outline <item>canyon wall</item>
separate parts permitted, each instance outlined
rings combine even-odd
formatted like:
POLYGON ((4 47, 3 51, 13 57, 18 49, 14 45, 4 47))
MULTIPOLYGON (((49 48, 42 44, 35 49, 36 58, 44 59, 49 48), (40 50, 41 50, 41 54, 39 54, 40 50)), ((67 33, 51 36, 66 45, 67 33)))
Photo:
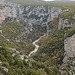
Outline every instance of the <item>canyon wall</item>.
POLYGON ((75 33, 73 36, 68 38, 64 40, 64 47, 66 56, 71 57, 75 57, 75 33))

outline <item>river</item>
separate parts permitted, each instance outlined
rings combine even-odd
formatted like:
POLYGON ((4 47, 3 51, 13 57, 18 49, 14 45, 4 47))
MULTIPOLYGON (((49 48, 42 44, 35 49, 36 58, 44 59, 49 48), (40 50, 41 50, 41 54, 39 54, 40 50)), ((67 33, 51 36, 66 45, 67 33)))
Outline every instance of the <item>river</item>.
POLYGON ((39 38, 39 39, 36 40, 31 44, 35 45, 35 49, 34 50, 30 52, 28 56, 30 57, 34 52, 35 54, 40 46, 36 44, 41 38, 45 36, 45 33, 44 35, 39 38))

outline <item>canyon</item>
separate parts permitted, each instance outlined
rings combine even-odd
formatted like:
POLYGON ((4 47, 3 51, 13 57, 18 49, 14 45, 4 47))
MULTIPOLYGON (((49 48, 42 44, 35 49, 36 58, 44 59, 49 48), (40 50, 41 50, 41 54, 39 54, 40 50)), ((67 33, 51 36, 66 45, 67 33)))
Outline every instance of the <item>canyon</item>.
MULTIPOLYGON (((14 64, 17 69, 19 64, 20 68, 22 68, 27 67, 22 71, 22 75, 24 70, 28 69, 28 73, 29 71, 29 69, 33 67, 34 70, 33 64, 34 65, 36 70, 37 70, 36 66, 43 68, 47 68, 45 69, 44 69, 46 74, 46 69, 48 69, 50 70, 54 68, 54 66, 56 66, 58 67, 54 69, 56 69, 55 72, 59 70, 58 75, 59 71, 62 75, 67 74, 65 75, 71 74, 69 75, 74 75, 75 66, 75 28, 74 30, 75 24, 75 14, 69 15, 69 16, 65 18, 63 13, 68 12, 66 13, 70 12, 71 9, 67 8, 68 9, 64 9, 60 7, 51 6, 47 5, 37 5, 39 6, 33 5, 22 5, 15 3, 9 2, 5 0, 0 0, 0 53, 3 54, 0 58, 0 67, 2 71, 3 75, 6 73, 7 73, 11 72, 9 66, 13 65, 14 67, 14 64), (65 67, 69 67, 68 68, 67 70, 64 70, 65 67), (4 56, 6 58, 3 60, 4 56), (42 64, 41 66, 39 65, 42 64), (8 66, 3 66, 6 65, 8 66), (4 51, 5 49, 5 53, 4 51), (68 70, 68 73, 67 71, 68 70)), ((13 67, 13 71, 16 71, 14 69, 13 67)))

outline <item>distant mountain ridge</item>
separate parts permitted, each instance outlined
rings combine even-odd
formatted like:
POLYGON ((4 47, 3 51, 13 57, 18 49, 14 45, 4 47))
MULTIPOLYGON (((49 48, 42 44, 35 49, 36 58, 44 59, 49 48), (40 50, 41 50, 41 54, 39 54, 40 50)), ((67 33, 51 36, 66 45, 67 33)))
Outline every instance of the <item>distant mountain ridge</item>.
POLYGON ((28 1, 44 1, 42 0, 5 0, 8 1, 15 1, 13 2, 18 1, 25 1, 23 2, 28 1))
MULTIPOLYGON (((8 1, 15 1, 13 2, 18 1, 23 1, 21 2, 30 1, 47 1, 45 0, 5 0, 8 1)), ((60 2, 58 1, 65 2, 68 1, 66 2, 71 1, 75 1, 75 0, 53 0, 56 2, 60 2)))

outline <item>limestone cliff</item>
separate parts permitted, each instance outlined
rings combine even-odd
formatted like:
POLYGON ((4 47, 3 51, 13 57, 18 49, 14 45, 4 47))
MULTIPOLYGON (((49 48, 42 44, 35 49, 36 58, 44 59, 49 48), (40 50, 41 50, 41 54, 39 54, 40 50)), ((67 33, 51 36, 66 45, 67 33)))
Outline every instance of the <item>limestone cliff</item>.
POLYGON ((64 40, 64 47, 66 56, 71 57, 75 57, 75 33, 73 36, 68 38, 64 40))
POLYGON ((64 55, 63 64, 61 66, 63 67, 62 70, 59 71, 63 74, 65 73, 67 75, 75 75, 74 70, 75 72, 75 33, 74 35, 64 40, 64 48, 65 52, 64 55), (64 66, 69 66, 69 68, 68 72, 66 71, 64 71, 64 66))
MULTIPOLYGON (((71 22, 71 23, 69 23, 68 19, 65 19, 64 20, 62 18, 59 18, 59 25, 58 25, 58 29, 63 29, 67 27, 72 27, 72 26, 75 26, 75 22, 71 22)), ((74 16, 73 16, 74 17, 74 16)), ((73 18, 74 19, 74 18, 73 18)))

